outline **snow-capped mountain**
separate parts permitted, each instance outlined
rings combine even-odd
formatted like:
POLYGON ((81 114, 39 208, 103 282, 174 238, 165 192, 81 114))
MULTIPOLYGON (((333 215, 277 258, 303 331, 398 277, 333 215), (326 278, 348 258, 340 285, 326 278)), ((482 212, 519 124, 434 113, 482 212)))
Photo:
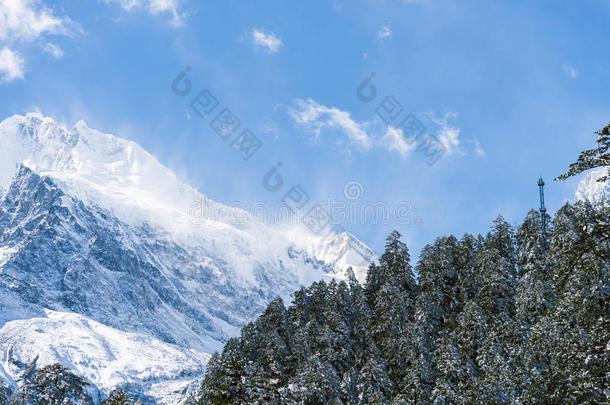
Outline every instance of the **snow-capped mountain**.
POLYGON ((288 238, 299 246, 304 246, 307 253, 311 256, 329 265, 338 272, 341 276, 345 277, 344 271, 350 267, 354 270, 355 276, 362 281, 366 279, 366 274, 369 264, 377 261, 377 256, 368 246, 351 234, 347 232, 343 232, 333 237, 325 237, 306 235, 300 239, 293 237, 293 234, 288 233, 288 238))
POLYGON ((610 201, 610 181, 600 182, 597 180, 608 173, 607 168, 598 168, 586 174, 586 176, 579 182, 575 196, 576 200, 585 200, 593 202, 610 201))
POLYGON ((291 292, 318 279, 342 275, 346 265, 355 264, 357 275, 362 276, 368 260, 375 260, 374 252, 347 232, 330 238, 291 240, 285 232, 259 222, 241 210, 218 204, 184 183, 137 144, 89 129, 82 121, 69 130, 40 115, 14 116, 0 123, 0 327, 0 379, 16 388, 23 372, 38 355, 37 366, 59 361, 86 378, 105 394, 120 386, 146 402, 174 402, 201 375, 209 353, 221 348, 222 344, 263 310, 269 301, 279 295, 288 301, 291 292), (192 219, 193 202, 205 205, 206 218, 192 219))

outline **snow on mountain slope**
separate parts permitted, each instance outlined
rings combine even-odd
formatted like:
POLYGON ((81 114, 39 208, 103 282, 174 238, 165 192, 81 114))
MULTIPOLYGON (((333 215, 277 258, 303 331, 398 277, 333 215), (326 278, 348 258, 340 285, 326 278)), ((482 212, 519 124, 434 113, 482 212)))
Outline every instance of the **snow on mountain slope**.
POLYGON ((585 200, 593 202, 599 202, 603 200, 610 201, 610 181, 603 182, 599 182, 596 180, 608 173, 607 172, 607 168, 599 168, 590 172, 579 182, 575 196, 575 199, 580 200, 585 200))
POLYGON ((77 314, 45 310, 45 316, 7 322, 0 329, 0 374, 11 377, 9 382, 15 388, 26 367, 38 356, 37 364, 61 363, 89 381, 102 391, 108 392, 118 386, 125 387, 128 392, 133 385, 143 388, 143 392, 135 392, 131 395, 139 395, 144 403, 149 398, 164 398, 167 403, 177 403, 181 395, 180 388, 187 382, 200 377, 204 372, 204 365, 209 358, 207 354, 166 343, 147 335, 123 332, 104 325, 77 314))
MULTIPOLYGON (((0 123, 0 324, 10 325, 10 334, 0 333, 0 348, 5 349, 18 329, 35 330, 34 336, 50 335, 50 339, 26 340, 32 344, 17 345, 11 342, 13 355, 28 360, 36 353, 41 354, 40 367, 54 356, 68 367, 73 366, 104 392, 127 383, 133 392, 142 392, 157 400, 163 400, 190 385, 192 371, 203 367, 207 353, 220 349, 225 341, 238 333, 240 327, 260 314, 270 300, 279 295, 288 301, 292 291, 321 278, 341 276, 347 265, 363 265, 355 270, 359 276, 374 253, 354 237, 346 233, 329 238, 288 238, 285 232, 259 222, 243 211, 216 203, 180 181, 154 158, 134 143, 89 129, 82 121, 69 131, 37 113, 10 118, 0 123), (110 331, 153 339, 161 357, 174 356, 173 347, 193 354, 186 363, 178 359, 175 364, 184 378, 174 378, 175 368, 149 381, 137 361, 120 363, 125 352, 119 347, 108 351, 118 359, 108 366, 112 373, 100 373, 95 353, 87 360, 71 361, 82 356, 81 342, 90 341, 98 348, 111 340, 110 331), (205 203, 208 216, 195 224, 188 214, 193 202, 205 203), (91 326, 98 323, 108 328, 103 333, 91 326), (65 329, 65 337, 51 338, 65 329)), ((132 339, 125 339, 137 353, 132 339)))
POLYGON ((337 277, 342 278, 346 277, 345 271, 351 266, 357 279, 363 282, 366 278, 367 270, 371 262, 375 262, 378 260, 376 254, 367 246, 353 235, 347 232, 343 232, 337 235, 331 236, 317 236, 307 232, 299 232, 293 229, 285 231, 287 238, 298 246, 303 246, 308 254, 313 257, 332 267, 337 273, 337 277))

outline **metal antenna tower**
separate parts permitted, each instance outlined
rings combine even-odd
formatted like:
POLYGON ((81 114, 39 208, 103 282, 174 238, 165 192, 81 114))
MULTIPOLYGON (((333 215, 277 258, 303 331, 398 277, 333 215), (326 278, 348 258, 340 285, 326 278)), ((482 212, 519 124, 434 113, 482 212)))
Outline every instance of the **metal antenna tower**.
POLYGON ((545 184, 542 178, 539 178, 538 182, 537 183, 539 187, 540 199, 540 211, 542 219, 542 229, 543 233, 546 233, 546 209, 544 203, 544 184, 545 184))

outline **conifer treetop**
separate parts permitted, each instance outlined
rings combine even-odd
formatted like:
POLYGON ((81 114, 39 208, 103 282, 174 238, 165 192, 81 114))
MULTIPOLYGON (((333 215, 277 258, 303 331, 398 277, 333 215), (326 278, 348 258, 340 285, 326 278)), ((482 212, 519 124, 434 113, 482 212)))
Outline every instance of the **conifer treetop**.
POLYGON ((599 167, 605 167, 608 169, 608 173, 597 180, 599 182, 603 182, 610 179, 610 123, 600 130, 595 132, 598 136, 597 143, 599 147, 581 152, 576 162, 570 164, 569 169, 567 172, 554 179, 557 180, 563 180, 591 169, 599 167))

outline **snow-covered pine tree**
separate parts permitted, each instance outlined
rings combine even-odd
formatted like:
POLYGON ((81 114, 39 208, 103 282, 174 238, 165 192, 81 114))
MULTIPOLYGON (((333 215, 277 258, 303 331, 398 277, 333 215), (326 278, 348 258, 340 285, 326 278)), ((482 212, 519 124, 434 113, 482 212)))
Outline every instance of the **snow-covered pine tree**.
POLYGON ((70 371, 59 363, 55 363, 44 367, 37 371, 34 376, 32 381, 23 385, 19 389, 14 395, 11 401, 11 405, 86 405, 93 404, 93 400, 85 389, 89 384, 84 380, 70 371))
POLYGON ((516 301, 516 309, 518 317, 528 327, 536 323, 540 318, 550 307, 554 301, 550 275, 549 249, 550 243, 547 232, 542 231, 542 220, 541 215, 538 211, 530 210, 523 223, 519 228, 516 236, 517 246, 517 261, 519 272, 519 280, 517 284, 516 301))
POLYGON ((434 404, 473 403, 485 403, 487 397, 482 390, 482 372, 479 366, 479 354, 489 333, 488 319, 474 299, 465 303, 464 307, 458 316, 456 323, 456 328, 452 331, 443 331, 439 341, 439 345, 435 353, 435 361, 437 365, 437 376, 432 394, 432 400, 434 404))
POLYGON ((226 343, 221 356, 221 368, 222 372, 219 379, 218 383, 213 390, 214 395, 210 398, 210 403, 215 404, 229 404, 238 403, 246 399, 246 395, 245 388, 242 383, 242 377, 245 373, 246 360, 241 349, 241 341, 237 338, 231 338, 226 343))
POLYGON ((499 215, 479 252, 476 262, 478 270, 477 279, 478 290, 475 299, 487 319, 489 331, 482 343, 477 356, 477 362, 482 373, 482 381, 481 394, 485 394, 484 400, 488 403, 508 403, 514 396, 512 380, 512 351, 517 340, 517 333, 513 319, 515 308, 515 290, 517 279, 515 249, 513 228, 499 215))
POLYGON ((0 380, 0 405, 8 405, 12 392, 9 388, 10 387, 6 386, 2 380, 0 380))
POLYGON ((220 403, 223 403, 219 400, 224 396, 223 388, 221 386, 221 380, 223 372, 221 361, 221 355, 216 351, 210 358, 206 366, 206 373, 202 382, 198 396, 198 405, 220 403))
POLYGON ((599 167, 608 167, 608 174, 598 179, 597 181, 602 182, 610 179, 610 123, 596 133, 597 135, 597 148, 588 150, 581 152, 576 162, 570 164, 569 171, 555 179, 564 180, 587 170, 599 167))
POLYGON ((558 302, 533 330, 532 343, 536 345, 537 361, 541 370, 537 385, 531 388, 531 392, 524 393, 524 398, 543 394, 553 402, 584 403, 602 403, 608 400, 608 392, 603 389, 607 381, 609 359, 607 345, 610 340, 610 287, 608 283, 608 272, 610 268, 610 244, 604 230, 599 224, 608 223, 610 213, 605 207, 595 207, 589 203, 578 202, 574 206, 566 205, 557 212, 553 224, 551 248, 551 259, 554 268, 552 275, 558 302))
POLYGON ((396 390, 408 395, 404 382, 412 367, 413 358, 412 353, 413 342, 412 329, 417 288, 406 244, 400 241, 401 234, 397 231, 393 231, 386 240, 385 249, 378 266, 370 265, 365 292, 368 307, 371 311, 372 329, 376 343, 387 365, 388 374, 396 390))
POLYGON ((457 300, 460 304, 460 308, 463 308, 464 304, 469 301, 474 299, 477 291, 477 276, 476 259, 478 252, 484 241, 481 235, 475 236, 468 234, 464 234, 455 249, 454 256, 456 269, 458 273, 457 300))
POLYGON ((276 298, 268 306, 262 315, 254 322, 243 328, 240 339, 242 356, 245 357, 246 365, 244 369, 245 375, 242 375, 241 384, 245 388, 246 402, 251 403, 269 403, 278 402, 280 397, 279 390, 287 383, 287 376, 291 375, 293 371, 292 341, 293 337, 292 325, 281 298, 276 298))
POLYGON ((353 404, 389 404, 394 394, 395 390, 387 373, 385 363, 380 353, 376 353, 369 351, 366 362, 363 367, 359 370, 358 383, 358 394, 357 401, 353 404))
POLYGON ((443 330, 455 328, 455 321, 462 304, 459 297, 460 285, 460 264, 457 259, 463 253, 456 238, 451 236, 437 239, 432 246, 428 245, 423 250, 416 268, 418 274, 419 288, 416 304, 415 322, 413 328, 414 344, 412 351, 414 357, 412 370, 405 384, 409 386, 409 400, 424 404, 429 403, 436 376, 436 365, 434 361, 434 352, 438 345, 440 334, 443 330))
MULTIPOLYGON (((537 361, 532 361, 537 355, 535 346, 530 343, 532 329, 551 308, 555 300, 550 276, 551 268, 549 257, 550 242, 548 237, 549 233, 542 229, 542 213, 531 209, 516 234, 517 248, 517 259, 519 279, 517 286, 515 299, 516 307, 516 315, 514 321, 514 325, 518 333, 513 347, 511 364, 514 365, 513 384, 517 392, 529 391, 532 385, 536 384, 535 380, 540 376, 537 361)), ((547 223, 551 222, 547 219, 547 223)))
POLYGON ((134 402, 125 391, 121 390, 116 390, 105 400, 99 405, 134 405, 134 402))
POLYGON ((353 309, 352 335, 354 362, 353 369, 344 381, 344 387, 349 388, 349 393, 346 399, 346 403, 353 404, 388 403, 394 395, 394 388, 388 376, 386 363, 375 341, 372 331, 372 324, 371 313, 368 308, 363 288, 356 279, 352 271, 348 271, 348 278, 353 309))

